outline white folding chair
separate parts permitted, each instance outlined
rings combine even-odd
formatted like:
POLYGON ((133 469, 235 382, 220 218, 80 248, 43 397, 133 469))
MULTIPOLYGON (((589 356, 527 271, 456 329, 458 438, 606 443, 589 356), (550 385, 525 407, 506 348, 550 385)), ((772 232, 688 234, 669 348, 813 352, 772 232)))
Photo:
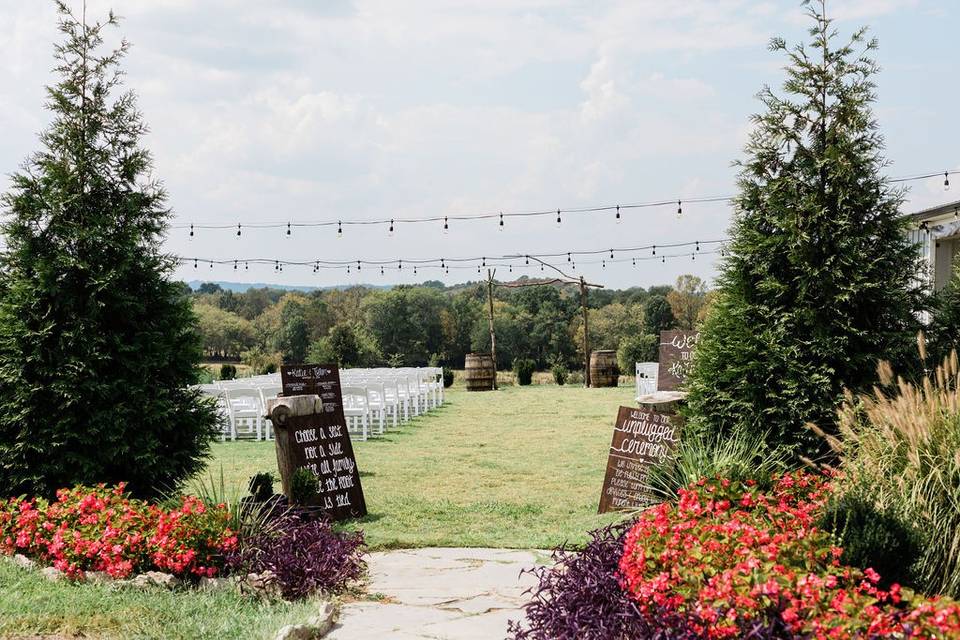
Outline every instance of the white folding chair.
POLYGON ((261 440, 261 424, 263 413, 261 402, 261 395, 259 389, 254 387, 228 387, 224 390, 226 401, 226 405, 229 412, 231 424, 231 437, 235 440, 239 434, 238 423, 246 423, 248 434, 255 435, 257 440, 261 440))
POLYGON ((358 386, 343 386, 341 383, 341 392, 343 403, 343 410, 348 429, 349 430, 352 421, 355 425, 354 430, 360 429, 362 440, 367 440, 370 417, 370 407, 366 388, 358 386))
MULTIPOLYGON (((276 386, 272 385, 259 386, 261 405, 265 414, 267 404, 267 400, 277 398, 283 388, 278 385, 276 386)), ((270 418, 265 415, 263 417, 264 435, 265 440, 272 440, 272 430, 273 426, 270 418)))

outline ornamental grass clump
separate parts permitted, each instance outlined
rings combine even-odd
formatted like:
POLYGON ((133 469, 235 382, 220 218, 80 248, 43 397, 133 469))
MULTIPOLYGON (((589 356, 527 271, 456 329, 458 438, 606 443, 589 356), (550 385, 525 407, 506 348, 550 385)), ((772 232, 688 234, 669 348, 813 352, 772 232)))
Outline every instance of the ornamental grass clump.
MULTIPOLYGON (((839 412, 840 438, 830 437, 814 427, 842 457, 842 475, 838 483, 839 498, 867 503, 879 514, 893 519, 900 528, 916 537, 920 548, 909 570, 914 584, 926 593, 960 597, 960 364, 954 351, 931 373, 916 382, 895 378, 890 365, 885 363, 879 367, 881 383, 870 394, 856 395, 848 393, 839 412)), ((925 345, 922 336, 920 342, 921 359, 925 358, 925 345)))

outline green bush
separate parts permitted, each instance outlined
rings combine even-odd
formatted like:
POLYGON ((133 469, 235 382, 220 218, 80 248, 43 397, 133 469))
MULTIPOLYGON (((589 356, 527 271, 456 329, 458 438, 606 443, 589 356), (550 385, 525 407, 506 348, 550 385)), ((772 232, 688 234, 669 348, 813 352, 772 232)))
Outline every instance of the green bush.
POLYGON ((260 472, 251 477, 248 487, 250 493, 257 502, 264 502, 271 498, 274 492, 273 489, 275 478, 274 474, 270 472, 260 472))
POLYGON ((617 361, 621 372, 627 375, 633 375, 636 370, 636 362, 656 362, 658 358, 659 337, 655 335, 649 334, 627 336, 621 340, 617 353, 617 361))
POLYGON ((584 382, 584 377, 582 372, 578 370, 579 371, 574 371, 569 374, 566 381, 568 383, 571 385, 582 385, 584 382))
POLYGON ((318 483, 317 476, 307 469, 300 468, 295 471, 290 481, 290 492, 291 502, 295 505, 308 505, 312 503, 318 494, 318 483))
MULTIPOLYGON (((892 370, 886 363, 880 366, 880 385, 871 393, 857 396, 848 393, 839 414, 840 438, 834 437, 812 426, 842 457, 841 474, 836 481, 838 498, 846 505, 862 501, 876 513, 900 523, 897 529, 886 523, 864 533, 864 548, 877 539, 876 562, 886 562, 891 536, 915 537, 919 548, 912 574, 913 584, 926 593, 960 597, 960 435, 960 366, 955 351, 933 373, 916 383, 894 378, 892 370)), ((861 527, 855 525, 864 517, 854 513, 852 528, 857 533, 861 527)), ((921 340, 921 355, 925 349, 921 340)), ((862 553, 869 556, 867 547, 862 553)))
POLYGON ((447 367, 443 367, 443 371, 442 375, 444 388, 448 388, 452 386, 454 382, 454 372, 447 367))
POLYGON ((551 371, 554 380, 556 384, 561 386, 565 384, 569 374, 567 367, 562 363, 557 362, 552 366, 551 371))
POLYGON ((832 501, 827 507, 820 527, 836 535, 838 545, 843 549, 842 562, 862 569, 871 568, 878 572, 886 585, 896 583, 906 586, 914 586, 914 581, 912 569, 919 557, 919 546, 916 533, 904 525, 896 515, 878 511, 875 505, 869 500, 851 495, 846 495, 832 501))
POLYGON ((235 380, 237 373, 237 368, 232 364, 223 364, 220 369, 220 380, 235 380))
POLYGON ((530 385, 532 381, 532 376, 535 370, 536 363, 532 360, 527 358, 516 358, 513 363, 513 371, 517 380, 517 384, 523 386, 530 385))

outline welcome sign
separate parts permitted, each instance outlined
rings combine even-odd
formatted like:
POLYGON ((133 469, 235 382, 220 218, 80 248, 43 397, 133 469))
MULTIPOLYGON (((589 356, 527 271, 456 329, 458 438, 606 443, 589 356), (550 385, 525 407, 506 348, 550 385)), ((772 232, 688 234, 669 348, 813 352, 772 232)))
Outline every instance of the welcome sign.
POLYGON ((680 418, 676 415, 662 413, 648 409, 620 406, 608 457, 608 462, 599 504, 598 513, 611 511, 640 509, 659 502, 648 487, 648 475, 652 467, 669 462, 679 441, 680 418))
POLYGON ((660 335, 658 379, 657 390, 662 391, 676 391, 685 381, 691 369, 694 351, 699 339, 699 331, 678 331, 662 331, 660 335))

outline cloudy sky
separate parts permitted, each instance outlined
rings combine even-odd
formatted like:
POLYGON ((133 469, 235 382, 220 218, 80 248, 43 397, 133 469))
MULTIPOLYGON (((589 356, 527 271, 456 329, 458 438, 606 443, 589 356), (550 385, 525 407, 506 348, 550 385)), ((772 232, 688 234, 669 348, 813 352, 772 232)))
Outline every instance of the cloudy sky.
MULTIPOLYGON (((426 259, 592 250, 723 238, 731 214, 726 204, 687 204, 678 220, 675 206, 625 211, 619 225, 611 213, 565 215, 559 228, 553 216, 508 220, 500 233, 496 221, 443 223, 398 225, 392 238, 384 226, 346 227, 338 240, 335 227, 253 230, 236 237, 236 223, 360 220, 571 208, 732 194, 735 184, 731 162, 740 157, 759 88, 782 81, 782 60, 765 49, 770 36, 803 39, 805 26, 798 0, 577 1, 571 0, 278 0, 266 3, 237 0, 88 0, 88 16, 113 8, 124 19, 118 32, 134 44, 124 67, 152 131, 147 140, 179 224, 220 223, 235 227, 224 231, 171 229, 166 248, 175 255, 224 260, 255 258, 298 260, 426 259)), ((830 9, 843 33, 867 23, 881 42, 878 117, 886 137, 892 177, 959 168, 957 106, 960 100, 955 34, 960 24, 960 3, 929 0, 831 0, 830 9)), ((57 31, 53 5, 41 0, 0 0, 0 190, 31 150, 50 115, 42 109, 57 31)), ((181 277, 294 284, 395 283, 437 278, 453 283, 478 278, 476 269, 432 271, 322 270, 289 267, 277 274, 271 266, 193 268, 192 261, 178 272, 181 277)), ((589 279, 614 287, 667 283, 683 272, 712 278, 716 255, 696 259, 576 265, 589 279)), ((909 210, 957 198, 936 178, 912 184, 909 210)))

